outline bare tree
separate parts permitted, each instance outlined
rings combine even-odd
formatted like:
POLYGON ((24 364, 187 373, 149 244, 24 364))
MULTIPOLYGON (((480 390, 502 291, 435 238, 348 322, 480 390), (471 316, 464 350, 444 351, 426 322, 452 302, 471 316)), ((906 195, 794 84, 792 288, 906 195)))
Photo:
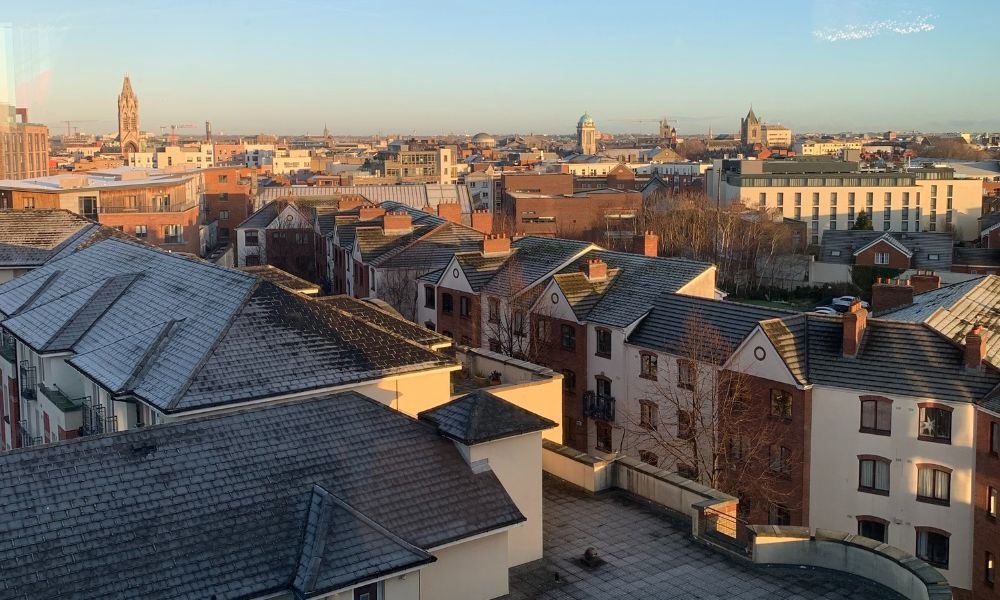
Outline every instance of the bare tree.
POLYGON ((781 419, 772 418, 771 401, 775 402, 774 411, 791 410, 791 398, 765 399, 766 411, 753 398, 752 379, 736 370, 723 369, 723 364, 731 353, 731 346, 717 330, 698 317, 685 322, 684 336, 675 351, 676 365, 652 366, 657 378, 649 384, 649 400, 640 400, 640 409, 625 411, 627 448, 647 461, 656 463, 665 468, 676 468, 682 475, 708 486, 740 498, 747 510, 754 501, 796 509, 795 491, 789 480, 796 467, 791 449, 782 443, 781 419), (662 378, 663 373, 676 373, 675 377, 662 378))
POLYGON ((551 347, 552 333, 548 318, 549 312, 543 306, 533 307, 545 285, 540 284, 525 290, 525 280, 516 254, 513 254, 491 283, 491 287, 496 293, 486 293, 486 304, 483 308, 483 338, 487 340, 491 350, 515 358, 544 364, 546 356, 551 347))
POLYGON ((388 269, 383 272, 381 279, 376 285, 376 296, 389 304, 407 319, 413 320, 416 315, 416 304, 417 290, 416 279, 422 273, 411 269, 388 269))

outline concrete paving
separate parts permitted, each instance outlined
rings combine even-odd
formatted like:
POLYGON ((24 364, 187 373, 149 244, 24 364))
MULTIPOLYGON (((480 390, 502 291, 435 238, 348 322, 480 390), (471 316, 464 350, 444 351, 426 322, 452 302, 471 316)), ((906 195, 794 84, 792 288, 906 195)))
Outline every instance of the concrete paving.
POLYGON ((832 571, 790 567, 770 568, 746 563, 702 545, 691 538, 689 524, 670 514, 616 490, 593 496, 546 474, 544 484, 544 559, 512 569, 510 600, 581 600, 631 598, 666 600, 745 599, 904 600, 902 596, 868 580, 832 571), (587 547, 594 547, 606 564, 593 569, 586 567, 580 559, 587 547))

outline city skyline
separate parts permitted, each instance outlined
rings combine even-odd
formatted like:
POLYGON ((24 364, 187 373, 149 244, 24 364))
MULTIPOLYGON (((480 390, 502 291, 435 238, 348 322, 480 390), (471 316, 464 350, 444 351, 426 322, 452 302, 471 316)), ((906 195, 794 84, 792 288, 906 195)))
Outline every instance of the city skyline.
POLYGON ((504 132, 571 134, 580 113, 590 112, 604 133, 654 131, 656 124, 635 121, 671 117, 681 134, 735 133, 750 104, 761 119, 800 131, 918 130, 932 132, 1000 129, 1000 118, 987 100, 1000 93, 1000 83, 979 77, 976 58, 989 52, 988 24, 1000 10, 993 4, 972 2, 960 13, 933 1, 887 6, 864 2, 776 3, 750 7, 731 6, 724 13, 699 6, 638 3, 611 11, 600 4, 472 6, 445 3, 433 11, 394 2, 375 6, 358 2, 319 3, 300 1, 280 7, 219 2, 208 6, 186 2, 135 9, 112 3, 85 7, 57 2, 42 13, 22 5, 5 10, 13 57, 4 62, 14 73, 16 102, 57 133, 65 120, 87 121, 80 129, 99 133, 115 131, 115 104, 122 76, 128 72, 143 108, 141 128, 157 134, 161 126, 192 123, 198 132, 207 119, 218 134, 320 134, 325 124, 334 135, 504 132), (211 33, 225 26, 228 35, 218 40, 211 33))

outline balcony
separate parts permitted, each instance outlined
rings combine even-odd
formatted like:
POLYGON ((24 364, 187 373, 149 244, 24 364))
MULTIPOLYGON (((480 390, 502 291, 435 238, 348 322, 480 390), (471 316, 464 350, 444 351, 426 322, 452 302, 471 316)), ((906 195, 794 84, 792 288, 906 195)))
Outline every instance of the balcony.
POLYGON ((21 396, 27 400, 37 400, 36 391, 37 384, 36 375, 36 368, 30 365, 30 361, 21 361, 20 370, 20 384, 21 396))
POLYGON ((98 212, 102 214, 141 213, 174 213, 183 212, 199 206, 199 202, 197 200, 180 204, 144 204, 132 206, 101 206, 98 212))
POLYGON ((13 337, 8 335, 3 335, 0 339, 0 355, 10 363, 13 365, 17 363, 16 354, 16 343, 13 337))
POLYGON ((71 399, 62 392, 56 385, 48 386, 40 383, 37 388, 39 392, 62 412, 70 412, 80 410, 82 406, 83 399, 71 399))
POLYGON ((586 391, 583 395, 583 409, 584 415, 597 421, 611 422, 615 422, 615 397, 599 395, 592 391, 586 391))
POLYGON ((84 436, 96 435, 118 431, 117 416, 112 416, 108 417, 105 413, 105 407, 99 404, 93 403, 90 397, 81 398, 82 420, 81 435, 84 436))
POLYGON ((42 437, 38 436, 32 436, 27 420, 21 420, 18 424, 20 443, 20 448, 25 448, 33 446, 41 445, 44 441, 42 437))

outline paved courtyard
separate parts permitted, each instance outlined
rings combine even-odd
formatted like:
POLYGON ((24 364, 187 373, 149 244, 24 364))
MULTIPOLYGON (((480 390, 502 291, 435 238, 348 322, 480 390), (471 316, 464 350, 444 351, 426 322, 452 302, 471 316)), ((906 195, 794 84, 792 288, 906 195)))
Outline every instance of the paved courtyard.
POLYGON ((705 547, 691 539, 689 525, 620 492, 611 492, 593 496, 547 475, 544 482, 544 559, 512 569, 510 600, 585 600, 631 598, 663 600, 721 599, 744 600, 756 599, 895 600, 903 597, 883 587, 863 579, 830 571, 785 567, 778 568, 762 567, 739 561, 705 547), (607 563, 591 571, 578 561, 587 547, 594 547, 607 563))

